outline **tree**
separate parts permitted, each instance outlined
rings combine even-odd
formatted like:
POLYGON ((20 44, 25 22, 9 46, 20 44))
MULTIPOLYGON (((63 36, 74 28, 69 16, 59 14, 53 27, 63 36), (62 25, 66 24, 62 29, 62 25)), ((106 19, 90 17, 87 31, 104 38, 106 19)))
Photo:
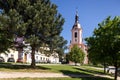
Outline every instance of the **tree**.
POLYGON ((25 41, 29 43, 32 48, 32 54, 31 52, 32 58, 32 60, 31 67, 35 68, 35 51, 38 50, 39 47, 42 47, 43 42, 44 43, 48 46, 52 44, 51 41, 52 39, 53 41, 55 40, 51 38, 54 38, 56 36, 60 36, 60 34, 62 30, 62 26, 64 22, 64 20, 61 15, 62 14, 59 14, 57 10, 57 6, 54 4, 53 4, 48 0, 1 0, 0 3, 0 8, 3 9, 4 13, 5 14, 10 17, 11 23, 9 24, 13 24, 10 26, 13 27, 12 32, 15 33, 19 36, 23 36, 25 37, 25 41))
POLYGON ((118 68, 120 65, 120 36, 119 38, 120 34, 120 17, 116 17, 112 19, 111 20, 109 16, 108 18, 103 21, 103 22, 97 25, 99 26, 98 29, 95 29, 94 32, 93 36, 86 39, 87 42, 89 46, 89 50, 87 50, 91 53, 89 53, 89 57, 93 58, 91 59, 100 63, 104 63, 103 62, 109 65, 114 65, 115 67, 115 80, 117 80, 117 72, 118 68), (92 57, 93 56, 95 57, 92 57))
POLYGON ((8 31, 7 29, 8 25, 8 18, 5 16, 1 14, 0 17, 0 53, 4 53, 9 50, 7 49, 13 46, 11 46, 12 42, 12 37, 8 31))
POLYGON ((81 48, 80 48, 76 45, 74 45, 71 49, 70 53, 69 54, 69 60, 76 63, 74 64, 76 65, 78 63, 83 64, 84 56, 85 54, 81 48))
POLYGON ((51 41, 50 40, 48 44, 51 44, 49 45, 50 53, 54 53, 55 52, 59 54, 59 59, 62 59, 63 53, 64 55, 64 50, 67 49, 67 45, 66 47, 67 41, 65 40, 64 39, 62 36, 54 36, 51 41))

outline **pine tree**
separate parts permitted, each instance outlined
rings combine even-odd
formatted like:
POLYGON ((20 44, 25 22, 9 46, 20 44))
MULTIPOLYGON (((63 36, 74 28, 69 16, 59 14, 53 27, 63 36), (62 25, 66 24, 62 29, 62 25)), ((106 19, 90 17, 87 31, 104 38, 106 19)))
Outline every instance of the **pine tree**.
MULTIPOLYGON (((10 19, 10 30, 15 34, 19 36, 24 36, 26 41, 26 42, 30 43, 31 48, 32 46, 32 51, 31 56, 32 54, 32 60, 31 67, 35 68, 35 52, 40 46, 41 48, 43 43, 49 46, 53 43, 50 42, 54 42, 54 39, 52 39, 56 36, 60 36, 60 34, 62 30, 62 26, 64 22, 64 20, 61 15, 62 14, 59 14, 57 10, 57 6, 54 4, 53 4, 48 0, 1 0, 0 3, 0 8, 3 9, 4 13, 2 14, 6 14, 10 19)), ((50 48, 51 50, 52 52, 52 48, 50 48)))
POLYGON ((8 48, 12 48, 12 46, 11 46, 13 39, 12 41, 12 36, 10 35, 10 31, 9 33, 7 28, 8 26, 8 21, 9 21, 7 16, 6 18, 6 16, 1 14, 0 17, 0 53, 6 53, 7 50, 8 52, 8 48))

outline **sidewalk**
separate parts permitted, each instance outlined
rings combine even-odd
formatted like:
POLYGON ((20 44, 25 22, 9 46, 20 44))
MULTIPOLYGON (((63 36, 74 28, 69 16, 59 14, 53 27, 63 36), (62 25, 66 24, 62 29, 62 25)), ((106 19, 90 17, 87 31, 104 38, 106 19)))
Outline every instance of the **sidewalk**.
POLYGON ((43 73, 33 72, 35 73, 31 72, 27 73, 29 72, 0 72, 0 78, 21 78, 28 77, 34 78, 37 77, 35 78, 39 77, 38 78, 42 77, 40 78, 45 77, 43 78, 52 77, 69 77, 59 73, 43 73))
MULTIPOLYGON (((67 75, 60 73, 45 73, 31 72, 0 72, 0 78, 23 78, 27 77, 34 78, 41 78, 45 77, 43 78, 57 77, 101 77, 114 78, 109 76, 103 75, 99 75, 95 74, 94 76, 86 75, 81 75, 67 74, 67 75)), ((119 80, 120 78, 118 79, 119 80)))

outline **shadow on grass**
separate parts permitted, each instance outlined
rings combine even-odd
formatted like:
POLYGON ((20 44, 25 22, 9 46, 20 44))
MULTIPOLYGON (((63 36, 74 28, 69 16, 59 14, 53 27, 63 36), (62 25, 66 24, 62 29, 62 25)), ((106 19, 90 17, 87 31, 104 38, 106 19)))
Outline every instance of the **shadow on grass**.
MULTIPOLYGON (((30 67, 32 66, 29 65, 23 64, 18 64, 6 63, 0 63, 0 68, 11 69, 18 70, 16 69, 20 70, 18 69, 34 69, 30 67)), ((36 69, 49 70, 51 68, 47 68, 40 66, 36 66, 35 70, 36 69)))
POLYGON ((87 72, 93 74, 104 74, 104 73, 99 71, 98 69, 98 71, 85 69, 79 68, 74 68, 80 71, 87 72))
MULTIPOLYGON (((100 77, 95 77, 97 76, 92 75, 93 73, 96 74, 103 74, 96 71, 81 69, 72 67, 76 70, 70 71, 69 69, 67 70, 58 70, 61 72, 65 75, 69 76, 73 78, 77 78, 81 80, 112 80, 112 79, 100 77), (91 73, 91 74, 87 74, 90 73, 91 73)), ((25 69, 31 69, 30 65, 20 64, 4 63, 0 63, 0 68, 10 69, 14 70, 25 69)), ((36 69, 40 70, 39 69, 45 70, 49 70, 53 68, 48 68, 41 66, 36 66, 36 69)))
POLYGON ((113 80, 113 79, 101 77, 92 75, 93 74, 104 74, 101 72, 94 71, 90 70, 86 70, 77 68, 73 68, 76 69, 76 72, 67 70, 60 70, 63 74, 69 76, 73 78, 80 78, 80 80, 113 80), (89 73, 91 74, 88 74, 89 73))
POLYGON ((71 77, 78 77, 87 76, 91 77, 93 76, 88 74, 77 72, 78 71, 75 72, 67 70, 60 70, 60 72, 61 72, 65 75, 67 75, 71 77))

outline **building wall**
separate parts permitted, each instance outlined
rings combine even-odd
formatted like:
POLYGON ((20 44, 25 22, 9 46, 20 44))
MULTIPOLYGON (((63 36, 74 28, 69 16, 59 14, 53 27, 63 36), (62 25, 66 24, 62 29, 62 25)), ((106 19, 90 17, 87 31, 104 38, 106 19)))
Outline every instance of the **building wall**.
POLYGON ((5 55, 5 53, 1 53, 0 56, 4 58, 5 62, 7 62, 8 58, 14 58, 15 60, 15 62, 17 62, 18 56, 18 51, 16 51, 11 49, 10 48, 8 53, 7 51, 5 55))
MULTIPOLYGON (((59 58, 57 53, 56 52, 57 57, 52 56, 52 55, 48 57, 44 54, 42 54, 39 52, 35 52, 35 57, 36 63, 47 63, 49 61, 51 63, 59 63, 59 58)), ((7 54, 3 53, 0 54, 0 56, 4 58, 5 62, 7 62, 8 58, 14 58, 15 60, 15 62, 17 62, 19 54, 18 55, 18 51, 10 49, 9 53, 8 51, 7 54)), ((31 61, 31 53, 24 53, 24 50, 23 53, 21 53, 23 60, 22 59, 23 63, 31 63, 32 59, 31 61)), ((31 52, 30 50, 29 52, 31 52)))

